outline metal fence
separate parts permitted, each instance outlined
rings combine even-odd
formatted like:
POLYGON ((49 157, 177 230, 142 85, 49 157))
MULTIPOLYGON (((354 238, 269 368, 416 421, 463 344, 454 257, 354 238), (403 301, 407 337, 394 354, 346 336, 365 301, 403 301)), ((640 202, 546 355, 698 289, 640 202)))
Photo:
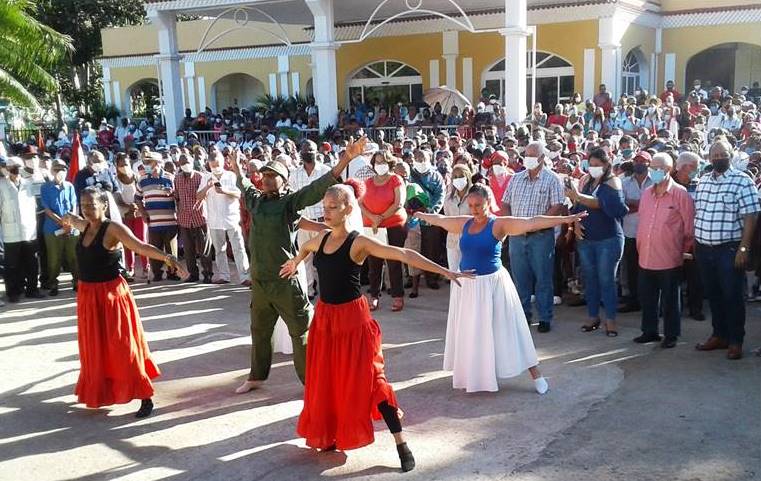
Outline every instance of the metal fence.
POLYGON ((49 134, 55 134, 55 131, 53 127, 40 127, 42 128, 6 129, 5 130, 5 138, 0 140, 4 140, 8 143, 12 144, 17 143, 28 143, 36 145, 38 136, 41 135, 44 141, 49 134))

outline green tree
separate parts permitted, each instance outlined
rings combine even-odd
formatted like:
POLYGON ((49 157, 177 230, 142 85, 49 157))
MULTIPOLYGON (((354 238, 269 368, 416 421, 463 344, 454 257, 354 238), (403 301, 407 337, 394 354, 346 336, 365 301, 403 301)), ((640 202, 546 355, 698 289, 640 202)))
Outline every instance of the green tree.
POLYGON ((56 66, 72 49, 71 38, 56 31, 33 17, 35 3, 31 0, 0 0, 0 95, 18 105, 39 108, 39 102, 33 92, 54 92, 58 87, 58 82, 49 70, 56 66))

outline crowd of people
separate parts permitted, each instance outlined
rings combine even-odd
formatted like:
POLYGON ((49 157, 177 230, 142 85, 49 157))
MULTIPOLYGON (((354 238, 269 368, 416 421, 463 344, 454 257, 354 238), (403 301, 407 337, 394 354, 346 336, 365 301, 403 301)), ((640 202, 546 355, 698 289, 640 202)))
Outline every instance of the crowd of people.
MULTIPOLYGON (((695 347, 701 351, 726 349, 729 360, 742 359, 746 302, 761 301, 761 116, 752 90, 731 94, 717 86, 706 93, 697 82, 691 92, 682 96, 670 81, 658 97, 639 91, 614 103, 602 85, 596 97, 583 102, 578 95, 548 116, 537 106, 523 124, 496 123, 497 102, 479 102, 470 139, 449 128, 429 133, 415 128, 416 122, 399 122, 394 137, 368 140, 366 130, 403 111, 368 108, 323 143, 306 139, 299 144, 276 131, 240 130, 240 112, 230 108, 213 122, 238 128, 204 144, 185 129, 175 144, 137 143, 102 124, 80 170, 71 169, 68 146, 42 153, 35 145, 12 146, 10 154, 0 160, 0 217, 5 255, 5 287, 8 301, 58 295, 61 268, 71 270, 80 305, 81 400, 91 406, 142 398, 140 415, 150 414, 150 380, 159 374, 141 334, 137 336, 140 390, 106 394, 96 378, 85 376, 87 345, 97 334, 81 332, 98 316, 94 298, 110 291, 124 297, 133 280, 226 284, 233 281, 251 287, 252 371, 237 393, 256 389, 269 375, 275 325, 281 318, 293 343, 295 371, 307 387, 299 432, 311 446, 323 449, 352 449, 373 441, 364 420, 384 418, 394 434, 404 470, 414 468, 414 459, 401 434, 396 399, 384 376, 379 331, 369 312, 386 308, 396 313, 446 280, 452 283, 443 367, 454 372, 453 386, 471 391, 497 391, 497 380, 529 371, 540 394, 549 388, 541 376, 529 326, 544 334, 552 331, 557 304, 586 305, 588 320, 579 328, 616 337, 618 312, 641 312, 641 332, 634 343, 660 342, 665 349, 676 347, 684 317, 706 320, 706 298, 713 334, 695 347), (366 416, 336 432, 356 396, 369 402, 366 416), (360 372, 346 367, 357 361, 376 370, 360 372), (318 298, 314 319, 309 301, 318 298)), ((130 322, 140 325, 133 299, 120 304, 130 322)), ((446 117, 433 107, 435 121, 446 117)), ((419 116, 410 106, 405 116, 419 116)))

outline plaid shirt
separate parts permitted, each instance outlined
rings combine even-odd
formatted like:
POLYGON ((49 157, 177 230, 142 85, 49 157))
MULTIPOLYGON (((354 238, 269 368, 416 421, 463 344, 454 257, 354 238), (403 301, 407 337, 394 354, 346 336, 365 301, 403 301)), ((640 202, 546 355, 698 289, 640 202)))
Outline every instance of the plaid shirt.
POLYGON ((695 237, 698 242, 705 245, 717 245, 730 242, 736 242, 742 240, 743 222, 743 216, 760 212, 761 206, 759 202, 759 194, 750 177, 742 172, 731 168, 723 174, 716 176, 711 173, 703 175, 698 184, 695 195, 696 218, 695 223, 695 237))
POLYGON ((179 226, 183 228, 191 228, 202 227, 206 225, 206 221, 205 202, 202 202, 199 209, 194 208, 196 201, 196 194, 202 182, 204 182, 204 175, 199 172, 195 171, 189 176, 182 173, 175 176, 174 183, 175 197, 177 204, 177 217, 179 226))
MULTIPOLYGON (((293 191, 299 191, 332 170, 329 166, 320 162, 316 162, 311 175, 308 175, 305 168, 301 166, 291 173, 289 177, 289 184, 293 191)), ((324 217, 324 210, 322 201, 306 208, 299 214, 311 220, 316 220, 324 217)))
POLYGON ((512 216, 521 217, 532 217, 538 215, 544 215, 552 205, 563 204, 565 199, 564 187, 559 177, 546 167, 540 170, 537 178, 533 180, 529 177, 529 171, 525 170, 513 175, 501 202, 510 206, 512 216))

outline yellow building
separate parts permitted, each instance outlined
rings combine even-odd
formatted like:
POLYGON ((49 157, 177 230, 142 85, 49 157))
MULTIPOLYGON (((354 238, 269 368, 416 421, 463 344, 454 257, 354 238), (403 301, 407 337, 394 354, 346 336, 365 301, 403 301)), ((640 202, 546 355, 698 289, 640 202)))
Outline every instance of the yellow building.
POLYGON ((761 2, 750 0, 257 0, 159 0, 146 3, 149 21, 143 26, 103 29, 104 98, 129 116, 133 106, 130 98, 147 85, 159 86, 169 135, 187 107, 194 113, 208 106, 217 111, 229 106, 251 107, 260 95, 314 95, 319 106, 321 127, 335 122, 337 109, 350 103, 350 98, 418 100, 425 89, 442 85, 456 88, 476 102, 484 87, 504 101, 510 121, 523 118, 532 96, 547 108, 577 92, 590 99, 602 82, 615 97, 639 87, 659 94, 667 80, 673 80, 680 91, 690 90, 695 79, 701 80, 704 88, 718 84, 733 91, 761 80, 761 2), (177 22, 177 14, 195 15, 201 19, 177 22))

